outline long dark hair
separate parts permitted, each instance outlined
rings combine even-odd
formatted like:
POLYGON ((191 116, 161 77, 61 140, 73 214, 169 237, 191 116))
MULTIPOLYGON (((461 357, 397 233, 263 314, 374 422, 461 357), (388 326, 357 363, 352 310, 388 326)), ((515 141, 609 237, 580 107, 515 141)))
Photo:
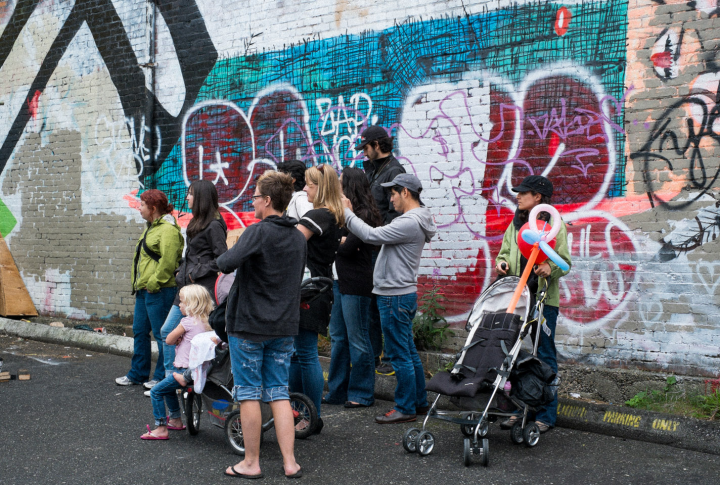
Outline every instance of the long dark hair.
POLYGON ((220 218, 218 199, 218 194, 214 185, 208 180, 197 180, 191 183, 187 193, 192 193, 193 197, 192 213, 193 217, 189 223, 187 229, 187 234, 189 240, 206 228, 212 220, 220 218))
POLYGON ((383 220, 378 209, 375 201, 371 193, 370 184, 364 171, 353 167, 348 167, 343 169, 341 182, 344 195, 351 201, 354 212, 365 222, 374 228, 382 225, 383 220))
MULTIPOLYGON (((518 231, 529 219, 530 210, 521 210, 517 209, 515 213, 513 223, 518 231)), ((550 213, 542 211, 538 214, 537 219, 543 221, 550 222, 550 213)), ((539 204, 551 204, 551 197, 540 193, 541 197, 539 204)), ((531 194, 536 195, 537 193, 531 190, 531 194)))

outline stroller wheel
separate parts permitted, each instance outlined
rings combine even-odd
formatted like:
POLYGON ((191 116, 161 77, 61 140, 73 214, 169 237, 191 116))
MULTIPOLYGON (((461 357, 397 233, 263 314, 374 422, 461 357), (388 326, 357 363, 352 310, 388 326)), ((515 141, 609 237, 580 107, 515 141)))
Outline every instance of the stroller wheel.
POLYGON ((480 428, 479 432, 479 436, 484 438, 488 434, 489 430, 489 422, 486 420, 484 420, 481 425, 480 428))
POLYGON ((420 433, 420 430, 416 428, 411 428, 406 431, 403 437, 403 446, 406 451, 410 453, 415 453, 417 450, 416 442, 417 444, 417 438, 420 433))
POLYGON ((522 425, 522 420, 517 420, 514 424, 511 429, 510 438, 511 436, 511 441, 515 444, 522 444, 524 441, 524 436, 522 425))
POLYGON ((293 412, 295 427, 295 438, 301 440, 305 439, 312 435, 318 425, 319 421, 316 408, 313 402, 306 395, 299 393, 290 393, 290 404, 293 412))
MULTIPOLYGON (((475 427, 477 426, 473 425, 463 424, 465 425, 461 425, 461 431, 463 435, 470 438, 474 437, 475 427)), ((480 428, 479 433, 479 437, 483 437, 487 436, 489 429, 489 424, 487 420, 484 420, 480 428)))
MULTIPOLYGON (((234 453, 241 456, 245 454, 244 438, 240 416, 240 412, 236 410, 232 412, 227 416, 224 429, 226 441, 234 453)), ((261 432, 260 439, 261 445, 264 438, 264 433, 261 432)))
POLYGON ((418 451, 421 456, 426 456, 430 454, 434 448, 435 442, 433 434, 427 431, 423 431, 417 436, 416 441, 416 446, 418 451))
POLYGON ((199 431, 200 421, 202 414, 202 396, 191 391, 190 391, 186 393, 185 402, 185 411, 187 423, 186 426, 190 435, 197 435, 199 431))
POLYGON ((482 442, 482 447, 481 451, 482 455, 481 462, 482 466, 487 467, 489 463, 489 440, 487 439, 483 439, 482 442))
POLYGON ((540 436, 540 432, 538 427, 536 423, 531 423, 524 428, 523 433, 524 442, 527 447, 534 447, 539 441, 540 436))
POLYGON ((463 449, 464 455, 463 454, 464 461, 464 465, 467 467, 471 465, 471 460, 473 451, 470 438, 465 438, 464 441, 464 451, 463 449))
POLYGON ((226 441, 234 453, 240 455, 244 455, 245 453, 244 440, 239 411, 233 411, 227 416, 224 429, 226 441))

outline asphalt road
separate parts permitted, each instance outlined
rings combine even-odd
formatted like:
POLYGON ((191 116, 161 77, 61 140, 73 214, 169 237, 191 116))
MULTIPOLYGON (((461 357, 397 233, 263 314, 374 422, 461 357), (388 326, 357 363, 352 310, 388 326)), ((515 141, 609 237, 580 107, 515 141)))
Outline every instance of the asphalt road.
MULTIPOLYGON (((126 373, 130 359, 0 335, 0 357, 4 358, 4 370, 28 369, 32 380, 0 383, 0 482, 4 484, 192 484, 234 483, 238 480, 223 476, 224 468, 241 460, 225 444, 222 430, 202 421, 200 433, 193 438, 184 431, 171 432, 171 441, 140 441, 146 423, 152 423, 151 405, 139 386, 117 387, 113 379, 126 373)), ((467 468, 462 464, 463 440, 457 427, 431 420, 430 429, 436 436, 435 452, 426 457, 405 453, 401 443, 402 435, 410 425, 375 425, 373 416, 389 409, 390 403, 380 401, 373 409, 347 410, 340 406, 324 406, 325 428, 320 435, 296 443, 296 456, 304 471, 303 483, 401 484, 434 483, 533 484, 720 484, 720 457, 663 446, 558 428, 542 436, 540 443, 533 449, 511 444, 508 433, 493 425, 490 431, 490 467, 484 468, 478 462, 467 468)), ((281 471, 281 459, 273 431, 266 433, 260 462, 266 478, 258 483, 287 483, 281 471)))

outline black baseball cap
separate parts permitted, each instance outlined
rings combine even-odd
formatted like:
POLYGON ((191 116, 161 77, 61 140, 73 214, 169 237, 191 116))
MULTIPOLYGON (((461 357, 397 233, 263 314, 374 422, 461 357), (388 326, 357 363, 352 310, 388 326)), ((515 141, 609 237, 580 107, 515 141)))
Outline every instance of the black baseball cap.
POLYGON ((389 138, 388 134, 382 126, 374 125, 367 128, 362 132, 360 140, 360 144, 356 146, 356 150, 362 150, 367 144, 383 138, 389 138))
POLYGON ((553 195, 553 185, 548 178, 538 175, 532 175, 523 179, 520 184, 512 189, 515 192, 533 192, 550 197, 553 195))

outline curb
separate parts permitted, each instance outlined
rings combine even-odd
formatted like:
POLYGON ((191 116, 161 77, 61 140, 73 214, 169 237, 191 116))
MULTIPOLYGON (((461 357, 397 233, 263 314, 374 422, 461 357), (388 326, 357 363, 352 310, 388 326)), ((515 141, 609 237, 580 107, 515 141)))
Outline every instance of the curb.
MULTIPOLYGON (((592 403, 573 399, 559 398, 557 426, 565 428, 666 445, 679 448, 720 455, 720 423, 606 404, 592 403)), ((81 330, 51 327, 47 325, 0 318, 0 332, 13 336, 50 343, 70 345, 88 350, 128 357, 133 356, 133 338, 111 335, 104 335, 81 330)), ((375 394, 377 398, 392 401, 394 397, 396 378, 376 375, 375 394)), ((454 409, 447 397, 442 397, 439 403, 440 407, 446 409, 454 409)), ((320 361, 325 373, 329 366, 329 357, 320 356, 320 361)), ((153 360, 157 360, 157 346, 153 340, 152 345, 153 360)))
POLYGON ((684 449, 720 455, 720 424, 715 422, 606 404, 591 403, 577 400, 560 398, 558 408, 557 426, 561 427, 666 445, 684 449))
MULTIPOLYGON (((134 338, 103 334, 76 329, 51 327, 47 325, 8 319, 0 317, 0 332, 12 336, 56 344, 71 344, 76 347, 98 352, 102 352, 127 357, 132 357, 134 348, 134 338)), ((152 360, 156 362, 158 353, 156 342, 151 340, 152 360)))

